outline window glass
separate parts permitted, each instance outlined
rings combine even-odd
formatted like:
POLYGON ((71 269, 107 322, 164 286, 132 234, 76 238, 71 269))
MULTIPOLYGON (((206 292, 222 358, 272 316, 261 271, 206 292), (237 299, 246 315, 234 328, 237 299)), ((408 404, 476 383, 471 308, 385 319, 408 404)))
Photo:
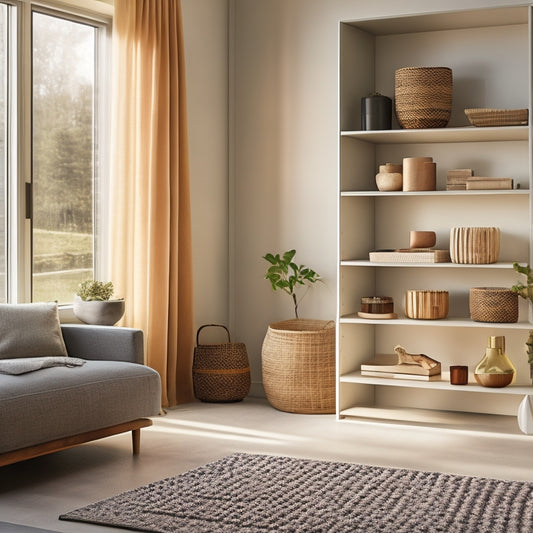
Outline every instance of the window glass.
POLYGON ((78 283, 93 276, 95 223, 94 218, 94 153, 96 37, 96 27, 34 11, 32 21, 33 48, 32 73, 32 170, 33 192, 32 253, 33 301, 46 301, 71 302, 78 283))

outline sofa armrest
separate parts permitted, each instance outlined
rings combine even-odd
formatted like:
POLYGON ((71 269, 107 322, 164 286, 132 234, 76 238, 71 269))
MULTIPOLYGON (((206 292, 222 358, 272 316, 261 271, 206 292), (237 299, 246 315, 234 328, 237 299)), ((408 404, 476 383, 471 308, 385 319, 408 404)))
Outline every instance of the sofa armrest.
POLYGON ((71 324, 62 324, 61 327, 64 340, 69 356, 92 360, 106 360, 123 361, 144 364, 144 357, 143 332, 139 329, 110 326, 102 326, 71 324))

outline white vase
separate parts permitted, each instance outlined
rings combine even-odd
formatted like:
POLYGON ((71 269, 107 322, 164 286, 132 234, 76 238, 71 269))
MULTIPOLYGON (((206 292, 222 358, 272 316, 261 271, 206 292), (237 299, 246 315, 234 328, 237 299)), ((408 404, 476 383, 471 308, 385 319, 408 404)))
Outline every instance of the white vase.
POLYGON ((522 432, 529 435, 533 434, 533 395, 526 395, 520 404, 518 408, 518 412, 517 416, 518 422, 519 427, 522 432))

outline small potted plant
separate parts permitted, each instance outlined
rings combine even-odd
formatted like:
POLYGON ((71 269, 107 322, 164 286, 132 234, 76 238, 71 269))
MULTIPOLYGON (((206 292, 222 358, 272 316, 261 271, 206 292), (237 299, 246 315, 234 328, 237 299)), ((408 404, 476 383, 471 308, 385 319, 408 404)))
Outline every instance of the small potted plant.
MULTIPOLYGON (((523 266, 516 262, 513 262, 513 269, 517 272, 526 276, 526 284, 519 282, 511 287, 511 291, 530 302, 533 302, 533 272, 529 265, 523 266)), ((533 330, 530 330, 528 339, 526 342, 528 357, 528 362, 530 366, 530 376, 533 381, 533 330)))
POLYGON ((112 282, 105 282, 94 280, 85 280, 79 284, 74 298, 73 307, 73 311, 76 317, 84 323, 96 325, 113 325, 121 319, 124 313, 125 307, 124 299, 111 299, 114 292, 114 287, 112 282))
POLYGON ((299 318, 298 306, 310 287, 318 281, 322 281, 318 273, 306 266, 297 264, 293 261, 296 251, 290 250, 280 254, 267 253, 263 258, 270 264, 264 278, 270 281, 273 291, 282 291, 290 296, 294 307, 295 319, 273 323, 269 325, 262 347, 262 370, 263 384, 267 398, 273 407, 283 411, 297 413, 322 414, 335 412, 335 325, 333 321, 305 319, 299 318), (298 298, 297 288, 305 289, 304 293, 298 298))

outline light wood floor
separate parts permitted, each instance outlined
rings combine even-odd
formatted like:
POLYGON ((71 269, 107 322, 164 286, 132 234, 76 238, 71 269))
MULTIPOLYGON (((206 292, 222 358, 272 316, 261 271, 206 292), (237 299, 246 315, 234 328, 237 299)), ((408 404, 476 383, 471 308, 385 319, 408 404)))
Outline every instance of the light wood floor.
POLYGON ((0 469, 0 520, 62 532, 85 533, 116 532, 120 529, 59 521, 58 516, 62 513, 153 481, 172 476, 235 452, 261 453, 389 466, 481 476, 533 481, 533 437, 519 434, 493 433, 477 429, 449 430, 368 423, 337 422, 334 415, 299 415, 280 412, 274 409, 263 399, 249 398, 237 404, 216 404, 196 403, 169 410, 167 416, 155 418, 153 427, 143 430, 140 457, 132 457, 130 434, 120 435, 0 469))

